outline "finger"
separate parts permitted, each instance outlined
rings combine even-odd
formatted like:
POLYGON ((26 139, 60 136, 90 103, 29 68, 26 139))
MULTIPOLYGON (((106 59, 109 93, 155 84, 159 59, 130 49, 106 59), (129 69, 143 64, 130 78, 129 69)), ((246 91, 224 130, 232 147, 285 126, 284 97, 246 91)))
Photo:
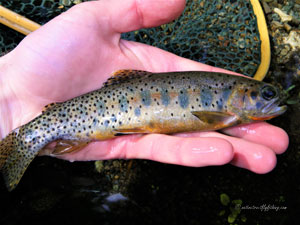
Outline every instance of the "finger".
POLYGON ((87 20, 93 21, 97 21, 97 23, 90 22, 90 28, 97 30, 100 28, 96 26, 101 26, 101 30, 100 35, 105 36, 109 35, 111 39, 114 34, 117 37, 116 42, 121 32, 122 33, 137 30, 142 28, 155 27, 170 22, 179 16, 182 12, 185 6, 185 0, 174 0, 170 1, 160 0, 118 0, 103 0, 99 1, 90 1, 79 4, 73 7, 60 17, 65 21, 73 23, 74 19, 80 28, 80 25, 87 26, 87 24, 81 24, 79 16, 83 16, 83 13, 87 14, 90 18, 87 20))
POLYGON ((185 0, 174 0, 170 1, 160 0, 125 0, 100 0, 102 1, 87 2, 81 5, 78 5, 79 8, 85 7, 89 13, 91 13, 94 15, 103 29, 103 32, 118 33, 122 33, 140 29, 143 28, 154 27, 171 21, 178 17, 182 12, 185 6, 185 0), (106 26, 102 26, 106 24, 106 26))
POLYGON ((236 166, 247 169, 256 173, 263 174, 271 171, 276 165, 276 156, 273 150, 266 146, 258 144, 242 139, 225 135, 220 133, 214 132, 199 132, 201 133, 179 134, 179 136, 183 137, 192 137, 209 138, 207 137, 216 138, 221 138, 228 141, 232 144, 234 153, 234 157, 231 163, 236 166))
MULTIPOLYGON (((74 21, 75 11, 79 11, 79 15, 84 11, 92 12, 101 27, 101 31, 100 35, 104 37, 104 41, 108 41, 114 44, 118 43, 119 46, 122 52, 126 57, 119 60, 114 60, 116 64, 111 71, 112 73, 116 70, 125 68, 146 70, 148 71, 157 72, 195 70, 218 72, 224 72, 234 74, 238 74, 230 71, 214 67, 183 58, 157 48, 139 43, 123 40, 119 40, 120 33, 122 33, 149 27, 155 27, 169 22, 179 16, 183 10, 186 2, 182 0, 169 1, 161 0, 154 1, 150 0, 130 0, 126 1, 114 0, 108 1, 86 2, 74 7, 68 11, 68 15, 63 15, 65 21, 69 17, 69 21, 74 21)), ((106 74, 109 76, 110 72, 106 74)), ((91 19, 90 21, 95 21, 91 19)))
POLYGON ((197 167, 212 165, 222 165, 232 161, 233 153, 231 144, 225 140, 217 138, 187 138, 163 135, 159 134, 152 134, 148 135, 132 135, 121 137, 108 141, 95 142, 90 144, 85 148, 78 152, 65 155, 58 157, 72 161, 81 160, 98 160, 118 158, 131 159, 135 158, 140 159, 147 159, 166 163, 197 167))
POLYGON ((270 148, 275 151, 276 154, 280 154, 284 152, 287 148, 288 146, 289 140, 288 136, 286 132, 280 128, 269 124, 265 122, 258 122, 260 123, 255 123, 233 127, 222 130, 222 132, 223 132, 232 136, 239 137, 249 141, 254 142, 258 144, 264 145, 270 148))

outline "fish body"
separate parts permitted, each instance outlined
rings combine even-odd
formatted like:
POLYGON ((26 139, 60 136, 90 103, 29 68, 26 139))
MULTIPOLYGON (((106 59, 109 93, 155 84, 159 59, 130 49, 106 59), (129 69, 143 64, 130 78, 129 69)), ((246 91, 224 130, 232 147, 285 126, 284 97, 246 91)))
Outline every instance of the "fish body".
POLYGON ((50 143, 55 141, 56 145, 53 154, 62 154, 78 150, 92 141, 98 141, 110 139, 122 134, 147 133, 166 133, 166 134, 191 131, 216 130, 238 124, 251 122, 257 120, 266 120, 281 114, 286 110, 285 106, 279 106, 281 95, 279 89, 269 84, 239 76, 234 76, 221 73, 203 72, 196 71, 191 72, 152 73, 143 71, 123 70, 116 73, 99 89, 64 102, 51 104, 46 107, 42 114, 26 124, 14 130, 0 142, 0 166, 9 190, 15 188, 29 164, 38 153, 50 143))

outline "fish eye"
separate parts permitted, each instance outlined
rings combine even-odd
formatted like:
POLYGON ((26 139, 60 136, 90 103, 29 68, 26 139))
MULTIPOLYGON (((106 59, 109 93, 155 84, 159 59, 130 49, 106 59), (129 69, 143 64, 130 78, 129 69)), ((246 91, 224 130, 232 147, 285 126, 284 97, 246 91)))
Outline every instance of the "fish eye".
POLYGON ((268 86, 264 86, 261 91, 261 93, 262 97, 266 100, 270 100, 277 96, 277 90, 272 86, 266 85, 268 86))

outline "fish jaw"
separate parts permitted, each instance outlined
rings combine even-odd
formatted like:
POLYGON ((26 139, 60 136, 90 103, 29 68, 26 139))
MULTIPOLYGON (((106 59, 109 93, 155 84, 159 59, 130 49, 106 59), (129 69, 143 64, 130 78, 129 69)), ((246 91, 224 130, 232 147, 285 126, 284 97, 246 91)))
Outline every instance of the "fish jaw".
POLYGON ((278 116, 282 114, 287 110, 287 106, 285 105, 281 106, 272 107, 269 111, 268 111, 266 115, 262 116, 249 116, 250 119, 256 121, 268 120, 278 116))

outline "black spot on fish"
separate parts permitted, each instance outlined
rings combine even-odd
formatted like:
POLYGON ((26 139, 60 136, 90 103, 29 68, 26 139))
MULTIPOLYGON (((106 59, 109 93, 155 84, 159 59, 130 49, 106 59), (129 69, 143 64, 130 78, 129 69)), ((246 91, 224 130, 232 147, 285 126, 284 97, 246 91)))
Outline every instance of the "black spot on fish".
POLYGON ((104 102, 100 101, 98 101, 94 104, 96 104, 96 109, 99 115, 104 113, 105 111, 106 106, 105 106, 104 102))
POLYGON ((127 98, 126 98, 123 94, 119 100, 119 105, 120 111, 125 112, 128 108, 127 98))
POLYGON ((202 89, 200 96, 201 97, 201 101, 202 105, 208 106, 211 105, 213 98, 212 94, 210 90, 206 88, 202 89))
POLYGON ((181 108, 185 108, 188 107, 189 103, 189 98, 188 93, 186 89, 182 89, 179 93, 178 97, 179 103, 181 107, 181 108))
POLYGON ((161 93, 161 99, 162 103, 164 106, 168 106, 170 102, 170 97, 167 89, 161 89, 160 95, 161 93))
POLYGON ((117 120, 115 116, 113 115, 112 114, 111 120, 112 122, 116 122, 117 120))
POLYGON ((104 122, 104 126, 107 127, 108 127, 108 126, 110 122, 109 120, 105 120, 104 122))
POLYGON ((217 104, 219 110, 220 110, 222 109, 224 104, 225 104, 229 97, 231 93, 231 90, 229 89, 224 89, 222 93, 222 98, 220 98, 220 101, 216 101, 216 105, 217 104))
POLYGON ((151 104, 151 95, 149 90, 144 90, 146 91, 142 91, 140 94, 142 101, 142 103, 146 106, 150 106, 151 104))

